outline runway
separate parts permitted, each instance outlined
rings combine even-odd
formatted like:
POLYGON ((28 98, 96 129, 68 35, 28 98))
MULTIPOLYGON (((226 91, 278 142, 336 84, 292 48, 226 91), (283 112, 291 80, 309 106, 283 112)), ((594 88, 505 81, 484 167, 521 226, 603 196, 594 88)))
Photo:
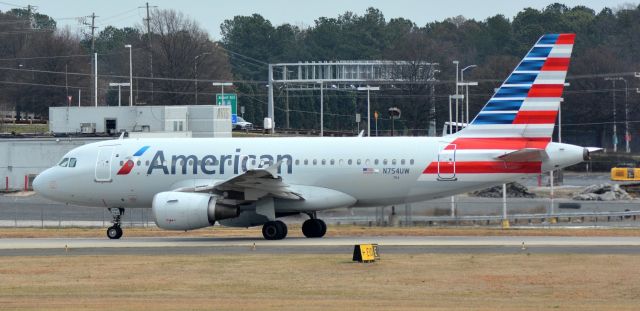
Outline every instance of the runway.
POLYGON ((384 237, 328 237, 319 239, 291 238, 275 241, 252 238, 199 238, 163 237, 154 238, 144 237, 123 238, 119 240, 110 240, 106 238, 12 238, 0 239, 0 256, 61 255, 65 254, 88 255, 126 255, 210 254, 249 253, 321 254, 326 253, 349 253, 355 244, 366 243, 377 243, 382 253, 514 253, 518 252, 539 253, 583 253, 604 254, 611 253, 640 254, 640 237, 538 237, 498 236, 486 237, 464 236, 430 236, 420 237, 386 236, 384 237))

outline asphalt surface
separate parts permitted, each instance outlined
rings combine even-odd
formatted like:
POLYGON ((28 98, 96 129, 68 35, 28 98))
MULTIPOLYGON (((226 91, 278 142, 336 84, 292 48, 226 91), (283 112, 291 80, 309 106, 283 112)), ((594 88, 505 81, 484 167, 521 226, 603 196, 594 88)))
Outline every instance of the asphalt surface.
POLYGON ((252 238, 177 238, 173 237, 153 238, 124 238, 120 240, 112 240, 100 238, 16 238, 0 239, 0 256, 39 256, 62 255, 186 255, 209 254, 249 254, 253 253, 278 254, 350 254, 355 244, 364 243, 377 243, 381 253, 417 254, 430 253, 474 254, 497 253, 511 254, 515 253, 542 254, 546 253, 575 254, 640 254, 640 237, 472 237, 468 236, 456 237, 433 236, 425 237, 409 237, 391 236, 389 237, 333 237, 317 239, 289 238, 278 241, 269 241, 252 238))

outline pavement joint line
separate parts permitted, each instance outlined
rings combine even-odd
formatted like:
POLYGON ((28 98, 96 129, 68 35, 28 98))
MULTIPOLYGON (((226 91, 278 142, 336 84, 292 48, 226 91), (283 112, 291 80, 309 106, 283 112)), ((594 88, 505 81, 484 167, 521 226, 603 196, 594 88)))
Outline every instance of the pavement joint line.
POLYGON ((164 237, 128 238, 116 241, 100 238, 0 238, 0 250, 17 249, 64 249, 65 245, 72 249, 85 248, 156 248, 179 247, 252 247, 254 243, 258 247, 288 247, 299 248, 330 247, 343 247, 363 243, 376 243, 381 246, 422 247, 449 247, 472 246, 485 247, 508 246, 521 246, 523 242, 529 247, 536 246, 617 246, 636 247, 640 246, 640 237, 568 237, 546 236, 527 237, 523 236, 493 237, 458 236, 454 237, 441 236, 413 237, 387 236, 389 237, 332 237, 320 239, 293 238, 277 241, 269 241, 253 238, 186 238, 164 237))

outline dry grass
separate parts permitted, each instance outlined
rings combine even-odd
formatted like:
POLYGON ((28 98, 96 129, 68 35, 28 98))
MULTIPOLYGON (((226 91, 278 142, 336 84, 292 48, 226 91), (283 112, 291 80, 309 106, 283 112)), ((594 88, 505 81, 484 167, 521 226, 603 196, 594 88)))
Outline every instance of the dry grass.
POLYGON ((459 254, 383 255, 382 261, 372 264, 350 263, 350 254, 336 255, 266 255, 262 254, 236 255, 143 256, 71 256, 35 257, 0 257, 0 308, 31 309, 192 310, 196 309, 235 310, 370 310, 479 309, 538 310, 542 309, 587 310, 636 310, 640 302, 640 278, 636 275, 639 259, 636 255, 599 255, 485 254, 477 255, 459 254))
MULTIPOLYGON (((327 236, 615 236, 640 236, 640 228, 608 228, 604 229, 590 228, 576 229, 554 228, 511 229, 507 230, 496 228, 480 228, 466 227, 462 228, 432 227, 366 227, 346 225, 336 226, 329 225, 327 236)), ((230 228, 219 226, 186 232, 178 231, 168 231, 156 228, 131 228, 125 227, 125 237, 163 237, 167 236, 188 237, 251 237, 262 238, 261 227, 245 228, 230 228)), ((0 228, 0 238, 36 238, 59 237, 105 237, 105 228, 47 228, 43 229, 37 228, 0 228)), ((289 225, 289 237, 302 237, 300 225, 289 225)))
POLYGON ((31 133, 44 133, 48 132, 49 128, 49 124, 20 124, 6 123, 2 125, 2 132, 7 133, 15 132, 20 134, 31 133))

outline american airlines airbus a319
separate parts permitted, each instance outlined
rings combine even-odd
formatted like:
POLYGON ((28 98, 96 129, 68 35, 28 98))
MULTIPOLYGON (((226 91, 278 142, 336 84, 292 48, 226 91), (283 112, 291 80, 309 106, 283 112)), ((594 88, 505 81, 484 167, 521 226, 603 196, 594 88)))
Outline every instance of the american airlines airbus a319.
POLYGON ((277 218, 304 213, 310 218, 303 223, 302 232, 308 238, 322 237, 327 232, 326 224, 315 216, 317 211, 348 207, 366 207, 417 202, 452 195, 499 184, 528 175, 535 175, 579 163, 588 157, 590 149, 551 141, 574 41, 575 34, 548 34, 542 36, 469 125, 457 133, 443 137, 249 138, 119 139, 88 144, 69 151, 57 165, 42 172, 32 184, 39 195, 58 201, 88 206, 107 207, 113 215, 113 225, 107 231, 108 238, 117 239, 122 236, 121 216, 127 208, 144 208, 151 207, 158 227, 170 230, 192 230, 214 225, 216 221, 225 226, 246 227, 261 225, 265 239, 284 239, 287 234, 287 225, 277 218))

